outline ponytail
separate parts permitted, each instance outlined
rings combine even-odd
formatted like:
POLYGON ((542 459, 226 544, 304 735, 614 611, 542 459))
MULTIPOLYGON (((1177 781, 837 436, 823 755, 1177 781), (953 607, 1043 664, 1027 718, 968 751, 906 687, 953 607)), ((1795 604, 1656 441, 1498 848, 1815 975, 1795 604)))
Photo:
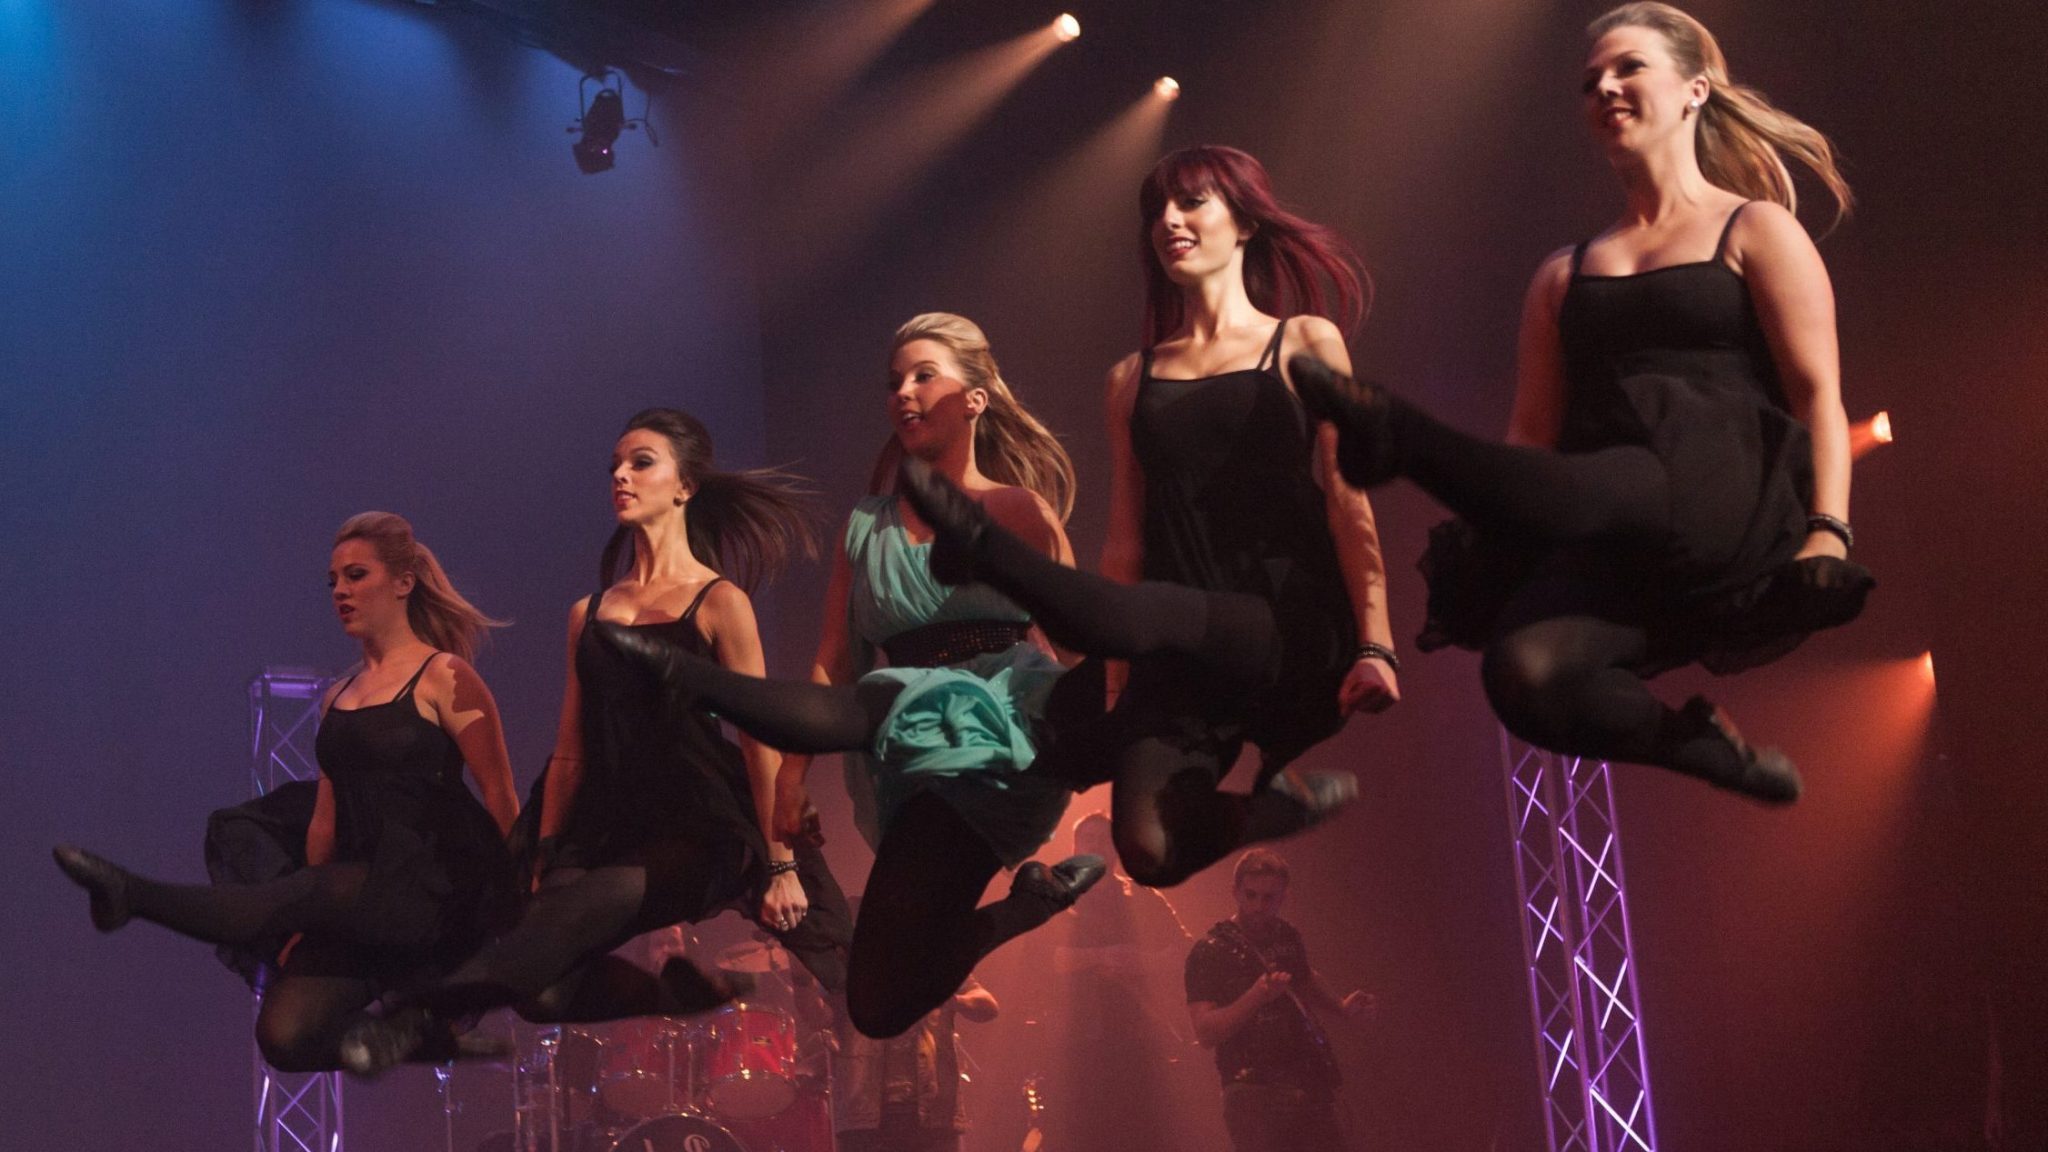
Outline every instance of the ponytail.
POLYGON ((351 516, 336 533, 335 546, 353 538, 367 541, 393 576, 413 575, 415 586, 407 598, 407 621, 416 636, 437 649, 450 652, 466 661, 473 660, 486 629, 505 626, 504 622, 487 617, 456 590, 432 551, 415 537, 410 523, 393 513, 370 511, 351 516))

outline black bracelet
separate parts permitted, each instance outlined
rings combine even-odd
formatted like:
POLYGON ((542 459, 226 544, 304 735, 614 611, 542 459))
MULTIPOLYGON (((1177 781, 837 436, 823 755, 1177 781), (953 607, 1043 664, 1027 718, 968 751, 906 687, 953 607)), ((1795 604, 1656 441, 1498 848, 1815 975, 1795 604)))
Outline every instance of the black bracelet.
POLYGON ((1371 642, 1366 642, 1359 647, 1354 656, 1354 663, 1364 660, 1375 658, 1384 662, 1393 670, 1397 672, 1401 669, 1399 658, 1393 650, 1385 646, 1371 642))
POLYGON ((1846 548, 1854 548, 1853 532, 1847 522, 1831 515, 1815 513, 1809 516, 1807 522, 1808 532, 1825 531, 1839 538, 1846 548))
POLYGON ((768 874, 771 878, 779 875, 796 872, 799 866, 795 859, 779 861, 770 861, 768 868, 768 874))

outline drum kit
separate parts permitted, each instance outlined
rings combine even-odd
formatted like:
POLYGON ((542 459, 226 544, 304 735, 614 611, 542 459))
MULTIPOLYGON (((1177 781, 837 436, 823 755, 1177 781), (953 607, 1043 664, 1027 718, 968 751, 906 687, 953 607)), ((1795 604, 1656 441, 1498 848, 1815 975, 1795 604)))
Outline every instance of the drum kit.
POLYGON ((646 1017, 598 1025, 568 1025, 525 1030, 518 1039, 510 1152, 832 1152, 834 1145, 829 1093, 829 1052, 823 1035, 803 1035, 795 1012, 774 994, 788 989, 789 953, 769 942, 753 942, 725 949, 716 956, 720 969, 754 976, 758 995, 697 1017, 646 1017))

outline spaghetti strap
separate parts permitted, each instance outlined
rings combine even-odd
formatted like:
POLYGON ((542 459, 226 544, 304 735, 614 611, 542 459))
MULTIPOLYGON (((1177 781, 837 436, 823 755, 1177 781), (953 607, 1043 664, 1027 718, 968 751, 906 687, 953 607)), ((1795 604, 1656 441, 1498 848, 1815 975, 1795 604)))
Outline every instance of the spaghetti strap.
POLYGON ((715 576, 713 580, 706 583, 682 615, 678 618, 678 622, 687 622, 692 620, 708 593, 717 585, 726 579, 722 576, 715 576))
POLYGON ((1570 262, 1569 275, 1571 279, 1578 279, 1583 258, 1591 241, 1589 239, 1580 241, 1573 249, 1570 262))
POLYGON ((1732 211, 1728 217, 1720 236, 1710 263, 1723 263, 1726 246, 1736 222, 1742 212, 1752 201, 1745 201, 1732 211))
POLYGON ((1273 334, 1255 367, 1256 371, 1266 372, 1271 371, 1278 366, 1279 354, 1290 318, 1284 317, 1277 323, 1273 334))
POLYGON ((1151 369, 1154 353, 1152 348, 1148 347, 1141 350, 1140 355, 1140 373, 1138 379, 1140 383, 1151 378, 1151 369))
POLYGON ((392 703, 405 699, 413 693, 417 684, 433 661, 444 653, 440 651, 435 651, 424 661, 397 695, 393 697, 392 703))

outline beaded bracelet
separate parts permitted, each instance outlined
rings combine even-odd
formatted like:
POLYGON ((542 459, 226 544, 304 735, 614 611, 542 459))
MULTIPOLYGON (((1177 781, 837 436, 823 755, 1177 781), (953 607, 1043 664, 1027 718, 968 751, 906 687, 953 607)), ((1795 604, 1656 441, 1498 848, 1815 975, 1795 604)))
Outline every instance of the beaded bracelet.
POLYGON ((772 877, 797 871, 799 863, 794 859, 778 861, 771 861, 768 867, 768 875, 772 877))
POLYGON ((1825 531, 1839 538, 1846 548, 1854 548, 1853 532, 1847 522, 1831 515, 1816 513, 1808 517, 1807 526, 1809 531, 1825 531))
POLYGON ((1400 671, 1400 660, 1391 648, 1372 642, 1366 642, 1359 647, 1354 656, 1354 663, 1364 660, 1375 658, 1384 661, 1393 671, 1400 671))

